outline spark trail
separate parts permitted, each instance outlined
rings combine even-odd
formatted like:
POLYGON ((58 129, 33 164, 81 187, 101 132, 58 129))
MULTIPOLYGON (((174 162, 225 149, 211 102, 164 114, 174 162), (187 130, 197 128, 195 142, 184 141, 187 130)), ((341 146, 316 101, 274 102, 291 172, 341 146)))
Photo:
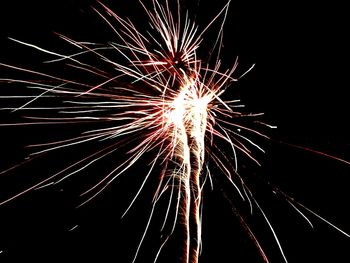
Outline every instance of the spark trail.
MULTIPOLYGON (((1 78, 6 82, 28 85, 35 95, 5 96, 0 99, 25 99, 24 103, 2 109, 20 112, 34 112, 40 116, 31 115, 26 122, 4 124, 0 126, 53 125, 73 124, 89 127, 77 136, 47 143, 28 146, 38 150, 31 155, 33 159, 60 149, 88 144, 92 142, 101 142, 100 148, 63 168, 49 177, 0 202, 4 204, 34 189, 58 183, 84 171, 106 157, 123 149, 126 153, 125 158, 81 195, 85 198, 82 205, 96 197, 115 180, 124 173, 147 153, 153 156, 150 166, 141 185, 124 214, 128 212, 139 196, 150 176, 160 167, 159 183, 153 199, 153 207, 133 261, 135 262, 148 230, 156 205, 166 191, 171 193, 162 229, 170 225, 170 231, 164 231, 165 240, 157 252, 156 261, 163 247, 175 230, 181 229, 185 238, 182 242, 181 263, 198 263, 201 247, 201 214, 203 189, 206 179, 212 181, 208 159, 238 193, 240 197, 261 213, 273 236, 285 262, 288 262, 276 233, 265 213, 238 172, 238 156, 244 156, 259 165, 253 151, 265 152, 249 136, 268 137, 254 128, 256 124, 268 125, 259 121, 250 126, 240 123, 241 119, 256 119, 263 114, 244 114, 239 100, 225 100, 223 95, 238 78, 234 77, 237 61, 230 69, 222 70, 220 55, 223 28, 230 2, 229 0, 202 30, 181 11, 179 0, 175 4, 175 13, 167 0, 162 4, 157 0, 152 0, 150 7, 140 1, 149 23, 149 30, 141 31, 128 19, 123 18, 101 3, 94 9, 116 35, 117 42, 112 42, 107 45, 88 42, 80 42, 59 34, 60 38, 80 50, 72 54, 60 54, 23 41, 11 40, 55 57, 47 63, 65 62, 69 67, 79 70, 94 79, 94 83, 75 80, 2 63, 1 66, 41 78, 36 80, 1 78), (214 62, 200 60, 197 52, 206 33, 215 23, 219 29, 210 54, 216 58, 214 62), (88 55, 94 57, 104 66, 97 66, 85 59, 88 55), (229 146, 233 153, 223 152, 220 147, 221 142, 229 146), (175 211, 174 219, 169 219, 172 207, 175 211), (112 59, 117 54, 118 60, 112 59), (110 143, 107 147, 102 142, 110 143)), ((343 233, 347 234, 279 190, 275 191, 308 220, 300 210, 308 211, 343 233)), ((239 212, 235 211, 247 232, 258 249, 264 261, 268 262, 264 250, 239 212)), ((17 166, 0 173, 6 173, 17 166)))
MULTIPOLYGON (((22 97, 29 100, 18 107, 6 108, 15 111, 46 110, 53 112, 50 117, 29 117, 34 121, 1 125, 45 125, 95 123, 103 123, 107 127, 88 130, 76 137, 49 143, 29 146, 40 149, 34 155, 46 154, 54 150, 88 143, 97 140, 117 140, 117 142, 70 165, 46 179, 5 200, 1 204, 8 202, 31 190, 60 182, 86 169, 102 158, 115 152, 117 147, 124 145, 122 137, 129 136, 130 141, 136 141, 135 146, 128 151, 128 157, 100 181, 81 195, 87 197, 83 204, 89 201, 100 193, 114 180, 126 171, 146 153, 160 147, 156 155, 141 187, 125 213, 130 209, 157 163, 163 164, 165 172, 161 174, 159 186, 154 198, 154 206, 166 190, 170 188, 173 194, 177 191, 176 214, 170 236, 176 227, 182 226, 184 234, 182 263, 198 263, 201 240, 201 212, 205 153, 208 148, 207 142, 214 137, 218 137, 228 142, 233 149, 237 148, 251 158, 250 151, 242 141, 250 141, 244 137, 233 139, 228 133, 236 134, 228 128, 215 129, 215 125, 222 119, 241 116, 240 112, 234 112, 232 107, 240 107, 237 101, 224 102, 220 97, 231 82, 237 80, 232 76, 237 65, 223 72, 219 72, 220 60, 215 61, 215 67, 202 66, 203 62, 197 58, 197 51, 205 31, 223 15, 227 12, 229 1, 203 31, 198 34, 198 28, 186 15, 184 23, 181 19, 180 4, 176 3, 177 11, 174 16, 170 9, 168 1, 163 5, 154 0, 150 8, 140 2, 149 19, 151 30, 145 35, 139 31, 131 21, 122 18, 100 2, 102 10, 94 9, 99 16, 107 23, 121 41, 107 46, 85 42, 79 42, 62 35, 58 36, 82 51, 69 55, 64 55, 18 40, 11 40, 57 57, 49 62, 68 61, 68 65, 93 75, 101 81, 93 85, 6 64, 0 66, 32 74, 49 80, 32 81, 16 79, 1 79, 6 82, 24 83, 39 91, 39 95, 22 97), (93 54, 119 74, 106 71, 84 62, 82 58, 87 54, 93 54), (63 105, 44 107, 34 106, 40 100, 49 100, 58 96, 67 98, 63 105), (125 62, 110 60, 106 54, 109 51, 117 52, 125 62)), ((148 228, 148 223, 135 256, 135 260, 148 228)), ((171 199, 164 224, 167 224, 169 209, 171 205, 171 199)), ((211 154, 218 160, 219 156, 211 150, 211 154)), ((232 175, 227 173, 228 179, 232 175)), ((215 161, 220 166, 219 161, 215 161)))

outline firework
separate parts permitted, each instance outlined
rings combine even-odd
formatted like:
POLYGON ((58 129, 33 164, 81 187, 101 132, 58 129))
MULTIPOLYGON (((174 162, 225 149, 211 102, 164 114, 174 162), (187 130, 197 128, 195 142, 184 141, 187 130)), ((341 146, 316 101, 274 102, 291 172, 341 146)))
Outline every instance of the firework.
MULTIPOLYGON (((197 263, 201 246, 201 214, 204 183, 214 181, 209 163, 217 169, 237 192, 240 198, 259 210, 270 229, 285 262, 287 260, 272 224, 238 171, 238 157, 243 156, 258 164, 254 151, 264 151, 252 138, 259 137, 269 139, 254 126, 271 126, 257 120, 261 114, 245 114, 239 101, 224 99, 226 90, 232 89, 232 83, 245 74, 235 77, 237 62, 230 68, 223 71, 220 60, 223 28, 230 2, 225 5, 204 28, 199 28, 181 9, 179 1, 174 5, 153 0, 150 6, 141 3, 149 23, 148 30, 140 30, 131 20, 123 18, 101 3, 94 10, 107 24, 115 34, 117 41, 105 45, 96 43, 77 41, 61 34, 57 36, 79 50, 69 55, 47 50, 36 45, 13 39, 14 41, 54 56, 50 63, 63 62, 93 79, 89 82, 36 71, 22 67, 5 64, 0 65, 34 76, 41 80, 13 79, 1 79, 6 82, 25 84, 33 91, 34 95, 22 95, 26 102, 20 105, 3 108, 17 112, 33 110, 37 115, 31 115, 28 122, 5 124, 1 126, 52 125, 82 125, 87 128, 77 136, 29 146, 38 150, 33 152, 32 157, 41 156, 62 149, 98 142, 102 145, 100 150, 88 155, 4 200, 2 205, 32 190, 58 183, 79 174, 122 149, 126 153, 106 175, 84 191, 82 205, 93 199, 146 155, 153 156, 142 183, 123 216, 128 212, 138 198, 146 183, 152 176, 159 175, 159 183, 153 197, 153 203, 150 215, 133 260, 135 261, 150 225, 156 205, 166 194, 170 195, 162 228, 165 238, 155 256, 156 261, 163 247, 176 229, 181 229, 183 235, 181 261, 185 263, 197 263), (198 52, 207 30, 215 23, 219 29, 210 51, 211 56, 208 61, 200 59, 198 52), (228 144, 231 150, 229 154, 221 149, 221 144, 228 144), (251 125, 241 124, 246 119, 254 119, 251 125), (95 67, 94 59, 104 66, 95 67)), ((279 189, 275 189, 275 193, 282 196, 307 220, 304 211, 308 211, 346 235, 343 231, 293 199, 279 189)), ((243 225, 259 250, 264 261, 268 262, 267 256, 248 225, 240 216, 243 225)))

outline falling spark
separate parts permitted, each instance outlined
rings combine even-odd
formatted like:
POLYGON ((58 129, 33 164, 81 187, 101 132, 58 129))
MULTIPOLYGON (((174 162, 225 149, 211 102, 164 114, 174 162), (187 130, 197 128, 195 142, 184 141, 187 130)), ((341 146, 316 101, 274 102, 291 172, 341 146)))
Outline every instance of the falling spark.
MULTIPOLYGON (((207 177, 212 183, 212 174, 207 164, 208 158, 217 167, 237 191, 243 200, 248 201, 252 209, 256 207, 268 225, 285 262, 287 258, 284 253, 276 232, 267 216, 238 172, 238 156, 241 154, 259 165, 253 150, 264 151, 250 136, 269 137, 254 128, 240 124, 239 119, 256 118, 263 114, 245 114, 240 111, 241 105, 239 100, 225 100, 223 95, 239 77, 234 76, 238 61, 229 69, 223 70, 219 60, 223 28, 230 2, 223 7, 202 31, 188 16, 182 19, 180 5, 178 0, 175 13, 171 9, 167 0, 163 5, 157 0, 153 0, 151 8, 140 2, 148 18, 150 30, 146 32, 138 30, 132 22, 119 16, 102 3, 94 10, 109 26, 120 41, 104 45, 88 42, 80 42, 59 34, 60 38, 80 50, 76 53, 67 55, 47 50, 36 45, 13 39, 16 42, 55 57, 46 63, 65 61, 71 67, 93 76, 99 81, 93 84, 64 78, 12 65, 1 63, 0 66, 31 74, 44 80, 38 81, 19 79, 1 79, 2 81, 25 84, 38 95, 22 97, 28 100, 21 106, 2 108, 13 111, 47 111, 49 115, 27 117, 31 121, 18 123, 0 124, 0 126, 9 126, 79 124, 100 124, 98 128, 88 129, 78 136, 42 144, 29 145, 30 148, 39 149, 31 155, 31 159, 56 150, 80 145, 95 141, 111 141, 110 145, 69 165, 45 179, 4 200, 0 204, 6 203, 32 190, 59 183, 68 178, 83 171, 103 158, 116 152, 122 147, 130 146, 125 158, 102 179, 82 194, 85 199, 81 205, 85 204, 97 196, 115 180, 137 162, 147 153, 155 153, 149 169, 138 191, 123 215, 128 212, 142 191, 146 182, 158 166, 162 167, 158 188, 154 195, 152 210, 133 261, 135 261, 149 227, 156 204, 165 192, 170 191, 171 195, 162 230, 166 224, 171 224, 171 230, 160 247, 155 258, 156 261, 164 245, 177 227, 181 227, 184 234, 182 263, 198 263, 201 247, 202 222, 201 217, 203 187, 207 177), (215 23, 219 23, 219 31, 211 53, 216 52, 217 56, 212 68, 209 62, 200 60, 197 51, 207 30, 215 23), (85 55, 93 55, 105 64, 104 68, 94 66, 84 61, 85 55), (36 106, 37 101, 48 100, 57 103, 56 98, 63 98, 62 103, 56 106, 36 106), (230 146, 232 158, 218 146, 217 141, 224 142, 230 146), (170 208, 176 207, 175 218, 169 223, 170 208), (120 60, 113 60, 108 56, 109 52, 114 52, 120 56, 120 60)), ((276 189, 277 194, 282 195, 293 208, 312 225, 310 221, 301 210, 309 212, 347 236, 349 235, 281 191, 276 189)), ((268 262, 267 256, 253 233, 240 215, 236 212, 244 227, 258 249, 264 261, 268 262)), ((263 126, 274 128, 274 126, 256 121, 263 126)), ((19 99, 18 95, 5 98, 19 99)), ((79 225, 75 225, 70 230, 71 232, 79 225)), ((1 173, 9 172, 10 168, 1 173)), ((240 76, 244 76, 250 69, 240 76)))

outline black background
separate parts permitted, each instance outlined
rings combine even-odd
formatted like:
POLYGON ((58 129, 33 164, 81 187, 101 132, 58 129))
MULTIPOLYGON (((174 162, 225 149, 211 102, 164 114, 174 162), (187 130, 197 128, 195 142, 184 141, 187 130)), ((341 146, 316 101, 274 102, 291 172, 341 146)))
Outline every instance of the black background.
MULTIPOLYGON (((255 63, 255 68, 235 85, 245 105, 254 112, 265 112, 267 121, 278 126, 278 130, 270 132, 273 140, 262 143, 267 153, 261 157, 263 167, 259 168, 248 162, 244 171, 257 178, 257 186, 265 187, 264 181, 268 180, 344 230, 350 232, 349 195, 347 180, 350 169, 349 165, 277 142, 281 141, 315 149, 349 160, 349 126, 348 79, 349 43, 347 36, 349 20, 345 6, 341 1, 324 2, 312 1, 244 1, 238 0, 231 3, 224 35, 223 64, 229 67, 239 55, 239 70, 243 72, 255 63)), ((91 203, 79 209, 74 208, 80 202, 79 193, 88 179, 81 177, 56 187, 40 189, 0 207, 0 262, 18 262, 29 261, 50 262, 56 259, 81 261, 96 258, 95 262, 131 262, 134 253, 145 226, 150 209, 152 180, 148 185, 141 199, 123 220, 119 218, 138 188, 140 166, 130 171, 130 177, 122 177, 91 203)), ((93 1, 16 1, 0 1, 1 62, 40 69, 40 63, 46 56, 10 41, 6 37, 11 37, 49 49, 64 50, 64 46, 52 32, 59 32, 75 39, 99 42, 109 41, 113 35, 107 26, 90 8, 97 4, 93 1)), ((258 190, 258 199, 273 223, 289 262, 349 262, 350 240, 311 215, 315 228, 311 229, 296 211, 268 191, 258 190)), ((213 192, 207 187, 204 199, 203 230, 203 251, 200 262, 263 262, 217 186, 213 192)), ((29 134, 32 130, 1 128, 1 168, 5 168, 23 158, 27 152, 20 149, 40 137, 49 138, 58 134, 48 128, 40 131, 45 135, 29 134)), ((58 153, 49 163, 40 163, 28 170, 21 169, 13 175, 1 175, 1 190, 10 192, 38 177, 45 176, 49 166, 59 167, 75 153, 58 153)), ((256 216, 248 220, 272 262, 283 262, 278 249, 261 217, 255 209, 256 216)), ((195 1, 179 1, 194 14, 199 25, 205 25, 220 9, 225 1, 195 1)), ((119 14, 127 16, 142 27, 146 24, 137 1, 122 0, 118 1, 106 0, 106 4, 119 14)), ((159 246, 157 223, 161 219, 156 218, 137 262, 153 262, 152 257, 159 246)), ((160 257, 160 262, 176 262, 176 253, 169 249, 160 257)), ((209 31, 205 37, 204 44, 213 40, 216 36, 214 31, 209 31)), ((1 111, 2 123, 11 120, 9 113, 1 111)), ((244 210, 248 204, 235 201, 244 210)), ((237 196, 228 194, 234 200, 238 200, 237 196)))

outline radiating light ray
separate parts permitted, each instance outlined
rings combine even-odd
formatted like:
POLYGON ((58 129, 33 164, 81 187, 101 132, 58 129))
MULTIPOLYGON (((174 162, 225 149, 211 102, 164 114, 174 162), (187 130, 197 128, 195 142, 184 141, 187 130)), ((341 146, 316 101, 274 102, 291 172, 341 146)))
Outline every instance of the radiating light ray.
POLYGON ((278 194, 284 197, 287 202, 296 210, 300 213, 305 220, 313 227, 313 225, 309 219, 304 213, 299 210, 302 209, 308 212, 312 215, 319 219, 340 233, 349 238, 350 238, 350 234, 340 228, 334 224, 332 223, 324 217, 321 216, 317 213, 311 209, 299 202, 294 198, 290 196, 278 188, 274 188, 274 193, 278 194))
POLYGON ((249 189, 246 189, 250 197, 257 207, 263 216, 267 224, 271 231, 280 251, 283 258, 284 262, 288 263, 287 258, 281 244, 279 239, 269 219, 260 205, 257 201, 252 194, 249 189))

